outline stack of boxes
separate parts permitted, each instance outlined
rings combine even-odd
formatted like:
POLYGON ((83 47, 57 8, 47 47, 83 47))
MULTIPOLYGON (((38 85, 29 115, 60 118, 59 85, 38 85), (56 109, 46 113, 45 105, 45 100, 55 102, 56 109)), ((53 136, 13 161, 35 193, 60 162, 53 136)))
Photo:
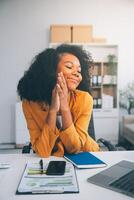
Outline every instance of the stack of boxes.
POLYGON ((50 42, 53 43, 105 43, 106 41, 106 39, 104 38, 94 38, 93 35, 93 26, 91 25, 51 25, 50 30, 50 42))

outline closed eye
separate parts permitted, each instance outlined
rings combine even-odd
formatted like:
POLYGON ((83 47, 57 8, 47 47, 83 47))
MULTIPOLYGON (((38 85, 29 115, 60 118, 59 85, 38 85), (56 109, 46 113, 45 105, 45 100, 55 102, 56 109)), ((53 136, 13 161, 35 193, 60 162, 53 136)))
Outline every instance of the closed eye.
POLYGON ((72 69, 72 66, 65 65, 66 68, 71 69, 72 69))

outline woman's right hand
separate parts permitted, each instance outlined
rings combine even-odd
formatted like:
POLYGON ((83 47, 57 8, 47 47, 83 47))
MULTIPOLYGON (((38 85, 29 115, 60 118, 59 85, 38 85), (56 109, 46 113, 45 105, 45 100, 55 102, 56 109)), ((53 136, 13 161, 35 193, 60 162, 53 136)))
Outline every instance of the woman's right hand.
POLYGON ((59 95, 57 89, 57 85, 56 85, 53 90, 52 92, 52 96, 50 108, 51 111, 55 111, 57 113, 59 110, 60 106, 60 102, 59 95))

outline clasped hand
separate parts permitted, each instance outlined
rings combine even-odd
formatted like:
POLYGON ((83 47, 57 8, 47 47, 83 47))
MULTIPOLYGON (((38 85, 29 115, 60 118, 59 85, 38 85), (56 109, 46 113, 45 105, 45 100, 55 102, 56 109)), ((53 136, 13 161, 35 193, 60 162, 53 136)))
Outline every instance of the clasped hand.
POLYGON ((51 105, 51 109, 55 110, 57 112, 67 111, 69 107, 68 102, 68 90, 67 86, 66 81, 62 72, 61 72, 59 73, 58 73, 56 86, 54 88, 52 92, 52 98, 51 105))

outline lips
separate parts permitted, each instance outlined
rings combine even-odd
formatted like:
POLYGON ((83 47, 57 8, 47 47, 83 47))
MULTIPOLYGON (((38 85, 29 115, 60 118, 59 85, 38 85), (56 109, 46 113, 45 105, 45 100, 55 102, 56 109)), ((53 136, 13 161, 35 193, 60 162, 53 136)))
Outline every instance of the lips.
POLYGON ((68 80, 76 84, 78 84, 80 82, 76 79, 72 78, 67 78, 68 80))

